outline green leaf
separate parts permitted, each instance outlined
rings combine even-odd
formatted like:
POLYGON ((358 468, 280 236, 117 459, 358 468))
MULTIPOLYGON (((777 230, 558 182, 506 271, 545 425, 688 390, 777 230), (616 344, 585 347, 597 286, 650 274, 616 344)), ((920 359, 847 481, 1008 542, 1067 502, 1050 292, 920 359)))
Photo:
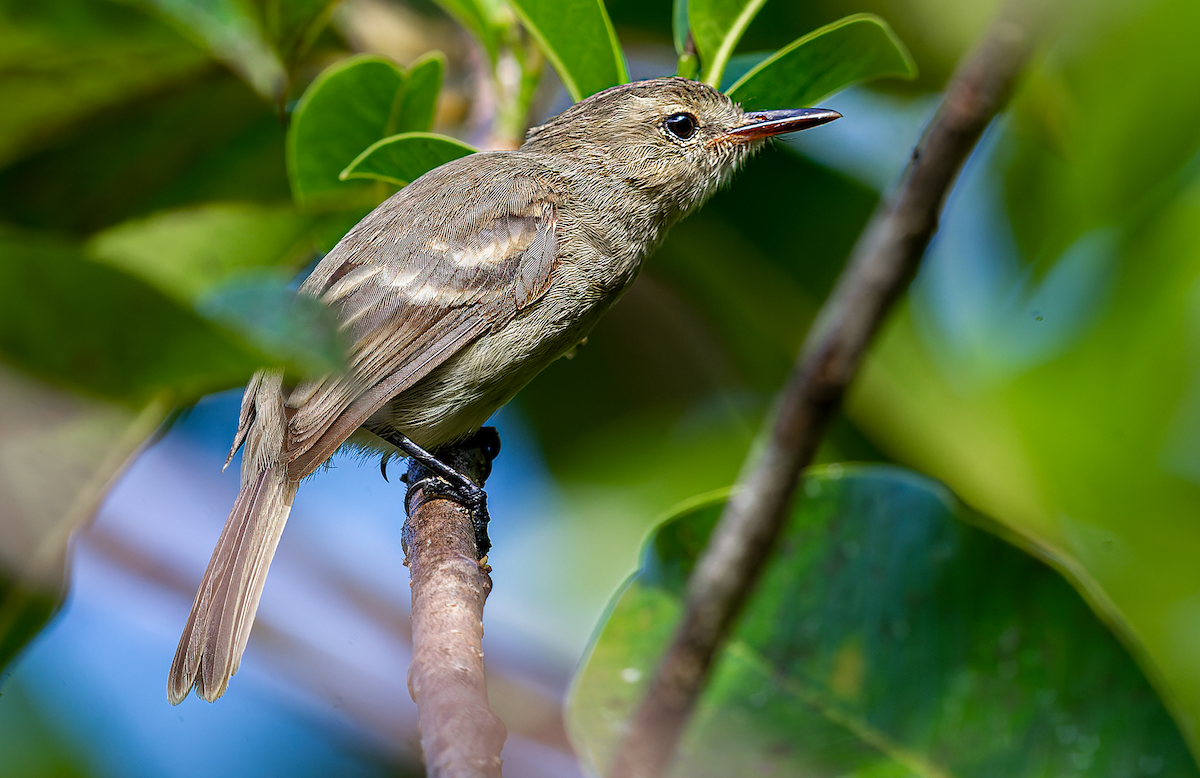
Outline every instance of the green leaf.
MULTIPOLYGON (((976 519, 935 483, 894 467, 832 465, 809 474, 797 507, 728 646, 723 650, 685 738, 673 776, 744 775, 748 764, 764 774, 831 776, 1028 776, 1153 774, 1195 777, 1197 768, 1170 716, 1132 658, 1064 579, 1041 562, 963 520, 976 519)), ((649 538, 640 571, 617 597, 570 696, 569 723, 577 750, 603 770, 624 721, 638 700, 678 617, 687 576, 719 516, 724 498, 696 501, 662 524, 649 538)))
POLYGON ((427 132, 431 127, 434 119, 445 66, 445 54, 435 51, 424 55, 412 64, 408 72, 402 98, 397 106, 397 112, 389 127, 389 133, 427 132))
POLYGON ((166 391, 176 398, 187 399, 242 383, 265 360, 204 320, 144 282, 109 267, 86 260, 76 246, 14 233, 0 233, 0 272, 6 280, 0 287, 0 355, 12 364, 51 381, 92 394, 128 402, 140 402, 166 391))
POLYGON ((495 20, 489 3, 484 0, 434 0, 437 4, 477 38, 483 46, 491 61, 495 62, 499 46, 500 26, 495 20))
POLYGON ((568 93, 575 102, 609 87, 627 82, 628 75, 622 51, 602 0, 509 0, 525 27, 537 41, 553 65, 568 93))
POLYGON ((271 275, 240 276, 209 292, 198 302, 197 307, 201 314, 238 333, 253 345, 311 376, 345 371, 345 345, 340 337, 337 319, 331 310, 314 298, 299 294, 287 286, 285 281, 271 275))
POLYGON ((686 45, 686 41, 689 30, 688 7, 688 0, 673 0, 672 19, 673 40, 677 54, 683 55, 686 45))
POLYGON ((391 61, 374 55, 363 55, 349 58, 328 68, 309 86, 296 107, 287 138, 288 168, 295 200, 303 210, 313 212, 346 209, 379 200, 376 189, 358 182, 343 182, 338 174, 370 145, 391 134, 398 118, 397 105, 403 98, 405 73, 391 61))
POLYGON ((700 60, 704 82, 716 87, 720 84, 726 66, 743 34, 766 0, 689 0, 687 14, 693 38, 700 60))
POLYGON ((752 52, 731 57, 722 76, 721 89, 727 91, 734 84, 748 73, 756 68, 769 58, 773 56, 775 52, 752 52))
POLYGON ((809 105, 854 83, 886 76, 913 78, 916 74, 916 67, 906 49, 884 21, 872 15, 860 14, 842 19, 802 37, 764 61, 741 78, 727 92, 747 110, 800 107, 809 105))
POLYGON ((415 132, 392 136, 372 144, 341 173, 342 179, 367 178, 381 180, 401 186, 406 185, 427 172, 447 162, 476 152, 474 148, 453 138, 431 133, 415 132))
POLYGON ((128 221, 94 236, 86 248, 93 259, 139 277, 171 296, 189 303, 233 274, 250 269, 279 268, 291 274, 311 253, 310 220, 302 216, 290 205, 272 206, 247 203, 213 203, 163 213, 139 220, 128 221))

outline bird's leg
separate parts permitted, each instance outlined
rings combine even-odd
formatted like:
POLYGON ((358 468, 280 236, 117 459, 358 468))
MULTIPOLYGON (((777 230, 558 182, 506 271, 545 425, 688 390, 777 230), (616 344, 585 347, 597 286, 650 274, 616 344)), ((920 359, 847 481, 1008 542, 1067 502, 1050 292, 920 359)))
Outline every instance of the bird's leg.
POLYGON ((410 458, 409 470, 404 479, 408 486, 407 503, 418 487, 427 494, 435 494, 457 502, 467 508, 474 527, 478 552, 481 559, 491 549, 486 527, 490 519, 487 508, 486 493, 481 485, 490 473, 492 461, 500 451, 500 439, 494 427, 485 427, 463 441, 440 449, 436 455, 426 450, 401 433, 391 432, 383 438, 393 444, 410 458), (480 476, 478 484, 461 471, 478 472, 480 476))

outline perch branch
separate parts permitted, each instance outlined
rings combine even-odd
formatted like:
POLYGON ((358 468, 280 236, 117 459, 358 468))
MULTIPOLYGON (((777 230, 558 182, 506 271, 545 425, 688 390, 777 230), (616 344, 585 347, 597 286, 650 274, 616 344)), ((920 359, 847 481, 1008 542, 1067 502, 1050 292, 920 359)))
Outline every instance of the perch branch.
POLYGON ((783 526, 802 469, 811 462, 827 425, 892 303, 906 287, 936 229, 941 206, 961 166, 1007 98, 1030 50, 1029 29, 1008 16, 994 21, 978 48, 956 75, 946 93, 937 118, 914 154, 904 180, 893 197, 876 212, 856 245, 846 268, 808 336, 777 405, 767 445, 755 463, 742 473, 742 488, 734 492, 688 583, 685 612, 667 652, 613 759, 612 778, 657 778, 667 771, 678 741, 710 671, 716 653, 748 597, 783 526))
MULTIPOLYGON (((422 748, 430 778, 501 778, 501 750, 508 732, 490 709, 485 681, 482 646, 484 605, 492 585, 485 557, 479 558, 475 530, 468 510, 429 485, 427 470, 411 460, 406 478, 410 486, 406 500, 408 518, 404 527, 404 543, 412 590, 413 656, 408 674, 409 692, 417 705, 422 748)), ((438 452, 438 457, 482 485, 490 470, 489 448, 477 438, 438 452)))

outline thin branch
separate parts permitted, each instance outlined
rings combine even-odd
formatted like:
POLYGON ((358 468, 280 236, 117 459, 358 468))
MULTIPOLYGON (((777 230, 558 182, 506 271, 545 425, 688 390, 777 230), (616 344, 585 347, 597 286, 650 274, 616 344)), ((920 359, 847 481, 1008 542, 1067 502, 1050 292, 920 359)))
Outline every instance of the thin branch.
POLYGON ((615 754, 611 771, 612 778, 657 778, 667 771, 677 743, 706 680, 718 650, 752 590, 784 524, 801 471, 812 461, 826 426, 858 368, 871 339, 894 302, 910 281, 935 230, 945 196, 985 128, 1004 104, 1030 50, 1029 28, 1004 16, 992 24, 978 48, 957 74, 946 94, 937 118, 914 155, 904 181, 890 202, 877 211, 858 242, 847 267, 805 341, 801 354, 779 399, 768 443, 755 463, 745 471, 688 583, 685 613, 663 661, 615 754))
MULTIPOLYGON (((489 707, 483 664, 483 607, 492 587, 486 556, 480 559, 474 526, 468 510, 446 496, 425 477, 429 474, 419 465, 411 461, 406 478, 410 486, 405 505, 409 516, 404 528, 405 551, 411 575, 413 656, 408 674, 409 692, 416 703, 427 774, 432 778, 501 778, 501 751, 508 732, 489 707)), ((489 447, 475 438, 461 445, 439 451, 438 457, 482 485, 490 469, 489 447)))

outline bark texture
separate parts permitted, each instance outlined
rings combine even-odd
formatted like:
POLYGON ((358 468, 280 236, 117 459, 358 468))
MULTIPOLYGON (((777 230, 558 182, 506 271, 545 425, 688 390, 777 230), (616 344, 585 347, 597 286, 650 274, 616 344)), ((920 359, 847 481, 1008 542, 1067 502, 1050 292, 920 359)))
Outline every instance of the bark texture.
MULTIPOLYGON (((501 751, 508 732, 489 707, 482 649, 484 603, 493 586, 485 556, 479 559, 475 528, 468 510, 447 496, 422 466, 412 463, 406 478, 411 485, 405 502, 409 517, 404 528, 405 551, 411 575, 413 656, 408 675, 409 691, 418 708, 421 741, 428 774, 431 778, 499 778, 501 774, 501 751)), ((473 439, 462 445, 437 452, 439 457, 481 485, 490 470, 490 452, 473 439)))

